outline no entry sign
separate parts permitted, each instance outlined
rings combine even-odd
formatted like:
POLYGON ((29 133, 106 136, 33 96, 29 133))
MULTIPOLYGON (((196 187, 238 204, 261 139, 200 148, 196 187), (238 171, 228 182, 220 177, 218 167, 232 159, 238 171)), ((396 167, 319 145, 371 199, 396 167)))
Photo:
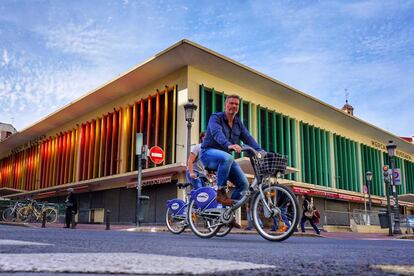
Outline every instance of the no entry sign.
POLYGON ((163 149, 158 146, 155 146, 151 148, 149 152, 149 156, 151 160, 154 164, 159 164, 163 162, 165 157, 163 149))

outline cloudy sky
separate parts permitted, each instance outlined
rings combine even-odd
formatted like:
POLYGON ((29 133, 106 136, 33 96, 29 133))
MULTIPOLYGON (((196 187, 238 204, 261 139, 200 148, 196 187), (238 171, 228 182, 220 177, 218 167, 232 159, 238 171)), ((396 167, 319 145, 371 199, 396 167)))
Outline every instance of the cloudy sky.
POLYGON ((349 94, 349 100, 355 109, 355 116, 401 136, 414 136, 414 0, 374 1, 216 1, 196 1, 70 0, 0 0, 0 122, 11 122, 20 130, 29 126, 53 111, 65 105, 183 38, 189 39, 299 89, 336 107, 341 107, 345 101, 345 89, 349 94))

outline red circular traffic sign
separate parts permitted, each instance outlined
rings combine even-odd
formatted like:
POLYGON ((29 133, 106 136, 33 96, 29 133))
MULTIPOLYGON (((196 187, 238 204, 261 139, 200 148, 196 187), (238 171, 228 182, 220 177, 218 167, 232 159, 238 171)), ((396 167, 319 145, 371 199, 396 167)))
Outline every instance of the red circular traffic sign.
POLYGON ((165 156, 164 152, 162 148, 158 146, 155 146, 151 148, 149 152, 149 156, 151 160, 154 164, 159 164, 163 162, 165 157, 165 156))

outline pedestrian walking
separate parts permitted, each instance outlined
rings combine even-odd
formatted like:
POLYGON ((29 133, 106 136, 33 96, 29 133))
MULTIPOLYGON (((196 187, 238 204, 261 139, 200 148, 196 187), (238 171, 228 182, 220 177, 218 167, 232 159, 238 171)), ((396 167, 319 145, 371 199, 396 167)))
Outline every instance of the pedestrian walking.
POLYGON ((305 230, 305 222, 308 220, 312 227, 319 236, 320 232, 314 221, 316 216, 315 215, 315 211, 316 211, 313 205, 313 199, 310 199, 309 195, 304 195, 303 199, 303 203, 302 207, 303 209, 301 221, 301 230, 304 234, 305 230))
POLYGON ((66 212, 65 213, 65 228, 70 228, 70 226, 72 222, 72 214, 76 214, 77 212, 77 201, 74 195, 74 189, 72 188, 68 188, 67 190, 68 194, 65 201, 66 212))

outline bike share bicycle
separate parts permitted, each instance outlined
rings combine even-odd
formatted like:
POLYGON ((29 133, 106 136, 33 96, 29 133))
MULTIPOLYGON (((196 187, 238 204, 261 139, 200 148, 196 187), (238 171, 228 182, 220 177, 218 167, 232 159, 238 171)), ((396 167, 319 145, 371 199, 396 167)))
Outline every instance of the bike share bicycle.
MULTIPOLYGON (((177 198, 167 201, 166 221, 167 227, 170 232, 174 234, 180 234, 189 226, 188 221, 187 214, 189 205, 189 201, 188 196, 194 191, 200 190, 201 194, 207 187, 202 187, 196 190, 187 193, 188 187, 191 187, 191 183, 177 183, 176 185, 179 189, 183 189, 185 192, 185 200, 177 198)), ((227 226, 223 227, 214 234, 219 237, 223 237, 230 233, 232 229, 232 224, 227 226)), ((215 181, 214 177, 209 177, 200 175, 201 181, 208 186, 212 186, 215 181)), ((208 189, 215 192, 214 188, 208 187, 208 189)))
POLYGON ((213 188, 204 187, 191 192, 189 205, 187 213, 188 224, 195 235, 202 238, 211 238, 219 231, 221 227, 232 225, 235 218, 235 211, 250 199, 250 211, 253 219, 253 223, 256 230, 262 237, 270 241, 282 241, 290 237, 296 228, 299 220, 299 204, 293 192, 288 188, 279 184, 277 180, 282 175, 286 173, 287 161, 287 157, 276 153, 267 152, 267 153, 258 152, 252 148, 246 145, 241 148, 250 159, 254 171, 255 177, 252 184, 246 192, 244 192, 243 197, 232 206, 225 208, 217 208, 216 194, 213 188))

